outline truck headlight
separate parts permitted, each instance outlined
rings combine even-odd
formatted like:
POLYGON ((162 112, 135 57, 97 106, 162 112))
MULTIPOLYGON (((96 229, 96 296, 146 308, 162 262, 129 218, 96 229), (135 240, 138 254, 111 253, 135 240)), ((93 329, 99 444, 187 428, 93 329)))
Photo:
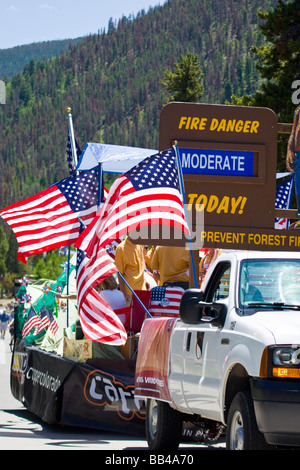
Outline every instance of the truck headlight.
POLYGON ((290 347, 278 347, 273 350, 273 364, 279 367, 273 367, 272 372, 272 376, 280 378, 300 378, 300 370, 299 366, 300 362, 300 350, 299 346, 292 346, 290 347))
POLYGON ((260 377, 270 378, 274 377, 279 378, 283 378, 300 379, 300 345, 283 345, 281 346, 272 346, 266 347, 263 353, 261 360, 260 373, 260 377))
POLYGON ((273 364, 276 365, 282 366, 283 365, 292 365, 299 364, 299 361, 300 362, 298 357, 300 353, 300 349, 299 348, 295 349, 291 347, 281 347, 283 348, 278 348, 274 349, 273 354, 273 364))

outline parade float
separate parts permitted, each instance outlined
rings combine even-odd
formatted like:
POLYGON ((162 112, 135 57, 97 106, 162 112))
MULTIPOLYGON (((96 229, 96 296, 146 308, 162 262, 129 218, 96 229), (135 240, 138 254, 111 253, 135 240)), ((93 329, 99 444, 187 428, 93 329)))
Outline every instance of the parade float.
MULTIPOLYGON (((64 294, 76 293, 76 253, 71 256, 68 247, 64 247, 69 259, 62 268, 62 273, 57 280, 40 280, 34 283, 25 278, 20 280, 15 302, 15 344, 11 366, 11 390, 14 397, 23 403, 25 407, 47 423, 86 427, 116 431, 125 431, 129 428, 132 433, 140 433, 144 428, 144 401, 135 399, 133 392, 135 362, 132 358, 136 341, 133 329, 127 344, 122 347, 99 343, 85 338, 80 327, 77 299, 64 299, 64 294), (26 329, 30 316, 39 317, 41 321, 38 325, 30 327, 27 335, 26 329)), ((123 173, 147 156, 152 155, 156 151, 119 146, 87 143, 83 151, 78 165, 71 113, 68 109, 69 131, 74 167, 80 166, 79 171, 97 168, 99 181, 103 182, 101 176, 102 171, 123 173)), ((100 194, 102 188, 98 187, 96 191, 100 194)), ((126 309, 127 314, 131 309, 126 309)))
MULTIPOLYGON (((78 249, 71 256, 70 247, 60 247, 69 257, 62 267, 62 273, 57 280, 41 280, 30 283, 27 278, 20 280, 15 302, 15 343, 11 367, 11 390, 14 397, 23 403, 25 407, 47 423, 69 426, 80 426, 119 432, 144 433, 145 401, 134 396, 134 380, 136 356, 140 329, 146 316, 152 316, 149 310, 154 309, 154 315, 160 314, 178 316, 180 300, 183 290, 173 289, 164 290, 165 305, 159 306, 157 300, 151 305, 151 291, 135 291, 130 306, 114 312, 122 326, 126 336, 116 341, 94 338, 92 329, 85 328, 79 311, 82 306, 79 299, 64 299, 65 294, 78 294, 78 249), (168 290, 171 295, 168 301, 168 290)), ((94 172, 96 178, 87 181, 97 209, 88 215, 90 222, 101 205, 103 190, 103 172, 124 173, 158 152, 154 150, 93 143, 87 143, 77 162, 77 147, 74 137, 70 109, 68 115, 70 141, 74 165, 71 183, 69 177, 36 196, 22 203, 25 211, 29 205, 35 206, 49 197, 49 192, 77 184, 76 178, 94 172)), ((19 242, 18 258, 26 263, 26 257, 38 252, 48 251, 49 247, 58 248, 63 228, 59 232, 58 241, 50 235, 43 245, 43 235, 37 230, 36 237, 40 244, 37 250, 33 235, 27 237, 23 243, 19 242)), ((14 205, 1 211, 1 216, 14 227, 10 214, 16 209, 14 205)), ((72 233, 77 221, 74 217, 68 241, 75 242, 79 232, 72 233)), ((113 262, 114 244, 106 244, 106 263, 108 255, 113 262)), ((43 221, 50 218, 48 206, 43 221)), ((91 211, 88 205, 80 221, 86 216, 87 209, 91 211)), ((113 274, 117 277, 116 269, 111 268, 113 274)))

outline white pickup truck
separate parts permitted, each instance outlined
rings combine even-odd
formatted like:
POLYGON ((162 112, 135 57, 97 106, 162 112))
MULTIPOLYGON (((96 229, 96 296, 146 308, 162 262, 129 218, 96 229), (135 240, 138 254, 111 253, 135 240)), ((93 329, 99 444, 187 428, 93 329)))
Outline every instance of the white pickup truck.
POLYGON ((180 308, 180 319, 154 318, 145 320, 141 331, 136 368, 135 395, 147 398, 146 431, 149 448, 153 450, 176 450, 182 438, 182 427, 185 422, 198 423, 201 430, 226 429, 226 448, 248 450, 271 448, 275 446, 300 446, 300 253, 258 252, 223 252, 217 259, 207 275, 202 289, 188 289, 183 295, 180 308))

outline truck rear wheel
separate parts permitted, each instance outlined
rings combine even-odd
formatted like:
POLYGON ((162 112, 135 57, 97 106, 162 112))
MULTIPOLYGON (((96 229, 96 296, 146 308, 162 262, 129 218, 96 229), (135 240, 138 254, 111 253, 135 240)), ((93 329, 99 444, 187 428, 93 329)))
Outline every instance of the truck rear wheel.
POLYGON ((171 451, 177 450, 181 439, 182 427, 183 422, 181 413, 171 408, 169 404, 165 402, 157 401, 154 399, 147 399, 146 420, 146 436, 148 444, 150 450, 171 451))
POLYGON ((246 391, 237 393, 232 402, 229 411, 227 423, 226 438, 226 446, 227 450, 260 450, 267 449, 268 447, 263 435, 258 429, 256 421, 252 397, 250 392, 246 391))

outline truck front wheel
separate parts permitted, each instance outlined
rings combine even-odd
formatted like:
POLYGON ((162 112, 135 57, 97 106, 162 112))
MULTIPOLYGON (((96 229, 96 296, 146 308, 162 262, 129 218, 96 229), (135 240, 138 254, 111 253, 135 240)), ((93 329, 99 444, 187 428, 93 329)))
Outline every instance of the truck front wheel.
POLYGON ((261 450, 269 448, 262 433, 260 433, 257 426, 251 393, 247 391, 237 393, 232 402, 229 411, 227 423, 226 438, 226 446, 227 450, 261 450))
POLYGON ((146 418, 146 436, 148 444, 150 450, 171 451, 177 451, 181 439, 182 427, 183 422, 181 413, 171 408, 169 404, 165 402, 157 401, 154 399, 147 399, 146 418))

